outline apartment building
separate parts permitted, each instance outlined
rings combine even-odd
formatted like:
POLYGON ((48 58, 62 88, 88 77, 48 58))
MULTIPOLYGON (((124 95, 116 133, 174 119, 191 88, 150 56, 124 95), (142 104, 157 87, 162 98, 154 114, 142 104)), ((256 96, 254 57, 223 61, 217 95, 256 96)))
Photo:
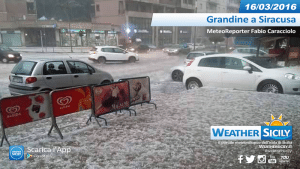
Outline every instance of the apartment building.
POLYGON ((24 43, 25 39, 24 32, 19 27, 19 25, 25 21, 35 21, 37 18, 36 10, 35 5, 35 1, 33 0, 0 0, 0 44, 4 43, 5 44, 9 46, 22 46, 22 40, 24 43))
MULTIPOLYGON (((196 1, 197 11, 199 13, 239 13, 240 3, 241 0, 198 0, 196 1)), ((196 42, 202 42, 206 39, 205 38, 207 39, 206 34, 206 28, 204 27, 197 27, 196 30, 196 42)))
POLYGON ((177 43, 187 43, 191 42, 192 31, 191 27, 151 27, 152 17, 153 13, 195 13, 195 0, 95 0, 95 16, 91 22, 98 23, 109 23, 115 25, 119 27, 123 33, 119 37, 119 43, 125 43, 129 40, 133 41, 138 40, 146 44, 153 44, 157 46, 160 46, 164 44, 177 43), (130 33, 130 36, 126 35, 130 33))

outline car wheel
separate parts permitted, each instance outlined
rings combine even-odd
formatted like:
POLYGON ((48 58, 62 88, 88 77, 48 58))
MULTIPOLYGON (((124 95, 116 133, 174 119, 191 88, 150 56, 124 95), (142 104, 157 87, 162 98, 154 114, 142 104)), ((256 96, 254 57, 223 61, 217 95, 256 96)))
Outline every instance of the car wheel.
POLYGON ((130 63, 134 63, 136 60, 136 58, 134 57, 130 57, 129 60, 130 63))
POLYGON ((183 72, 182 72, 179 70, 174 70, 172 73, 172 80, 175 81, 180 81, 181 82, 183 78, 183 72))
POLYGON ((6 58, 3 58, 2 61, 4 63, 8 63, 10 61, 6 58))
POLYGON ((98 63, 101 64, 105 64, 106 60, 104 57, 99 57, 98 59, 98 63))
POLYGON ((264 82, 261 86, 261 87, 259 91, 263 92, 274 93, 278 94, 279 93, 283 93, 282 87, 281 86, 278 82, 268 81, 266 82, 264 82))
POLYGON ((188 91, 189 90, 202 87, 202 83, 197 79, 195 78, 191 78, 193 79, 189 79, 186 83, 186 87, 188 91))

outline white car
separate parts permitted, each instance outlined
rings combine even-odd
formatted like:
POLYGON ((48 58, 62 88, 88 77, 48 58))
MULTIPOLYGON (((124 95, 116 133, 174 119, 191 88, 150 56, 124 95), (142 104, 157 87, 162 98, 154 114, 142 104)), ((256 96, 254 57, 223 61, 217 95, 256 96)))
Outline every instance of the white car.
POLYGON ((215 54, 217 55, 212 55, 200 57, 189 63, 185 69, 183 78, 183 82, 187 89, 191 89, 204 86, 209 86, 227 88, 231 88, 241 90, 249 90, 274 93, 295 94, 300 94, 300 71, 295 69, 279 66, 274 63, 272 63, 270 58, 256 57, 252 55, 242 54, 215 54))
POLYGON ((97 47, 93 47, 93 48, 89 53, 89 57, 88 59, 101 64, 105 63, 108 61, 127 61, 131 63, 134 62, 139 61, 139 57, 138 54, 131 52, 129 52, 125 50, 115 46, 95 46, 97 47))
POLYGON ((216 52, 210 51, 192 51, 194 52, 190 52, 187 56, 186 60, 184 61, 184 65, 176 66, 171 68, 171 73, 172 71, 171 76, 173 81, 179 81, 181 82, 183 78, 184 70, 187 64, 191 61, 197 57, 209 55, 216 54, 216 52))

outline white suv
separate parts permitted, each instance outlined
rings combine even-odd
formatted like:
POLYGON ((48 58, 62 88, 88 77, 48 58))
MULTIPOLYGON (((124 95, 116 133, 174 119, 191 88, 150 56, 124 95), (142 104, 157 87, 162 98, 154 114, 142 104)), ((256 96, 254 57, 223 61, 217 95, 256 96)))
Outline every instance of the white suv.
POLYGON ((125 50, 118 47, 112 46, 95 46, 97 47, 93 47, 93 48, 89 53, 89 60, 100 63, 101 64, 105 63, 107 61, 127 61, 133 63, 131 62, 139 61, 139 59, 138 54, 131 52, 129 52, 125 50))

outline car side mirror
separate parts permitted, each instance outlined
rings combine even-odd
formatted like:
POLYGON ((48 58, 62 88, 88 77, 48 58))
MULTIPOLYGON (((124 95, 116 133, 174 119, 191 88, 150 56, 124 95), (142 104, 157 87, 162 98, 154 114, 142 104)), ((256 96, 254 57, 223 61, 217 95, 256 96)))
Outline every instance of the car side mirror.
POLYGON ((245 66, 242 68, 250 73, 252 73, 252 68, 249 66, 245 66))

